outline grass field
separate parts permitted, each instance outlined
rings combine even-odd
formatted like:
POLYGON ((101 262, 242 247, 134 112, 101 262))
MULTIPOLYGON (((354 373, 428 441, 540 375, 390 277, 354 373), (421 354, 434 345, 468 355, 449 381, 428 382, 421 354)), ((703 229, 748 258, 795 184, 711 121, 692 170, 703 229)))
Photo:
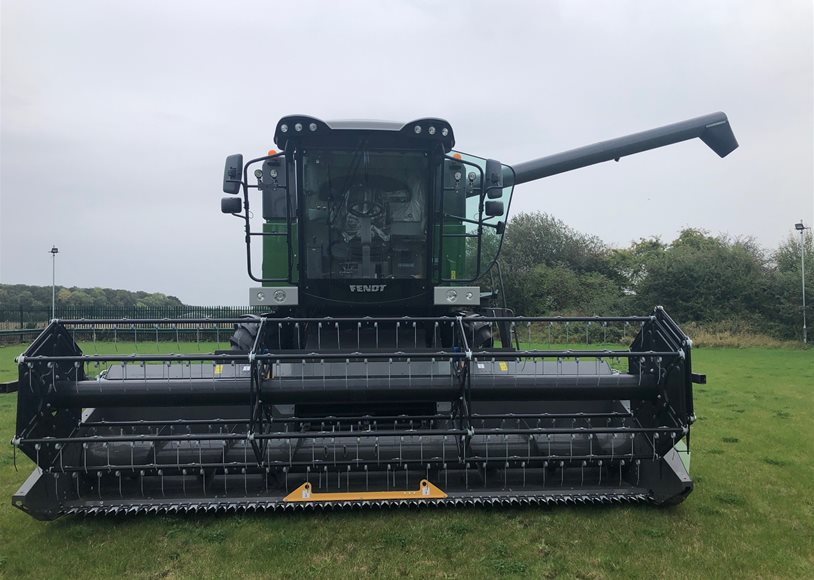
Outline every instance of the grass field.
MULTIPOLYGON (((697 422, 692 433, 692 472, 697 488, 683 504, 667 510, 645 506, 494 510, 485 509, 278 514, 205 517, 148 517, 60 520, 49 523, 37 522, 10 506, 10 496, 29 474, 33 464, 19 455, 14 470, 11 445, 0 445, 0 576, 9 578, 79 576, 97 578, 124 575, 139 578, 206 577, 355 577, 362 575, 432 577, 491 577, 496 576, 596 578, 705 577, 814 577, 814 350, 752 349, 696 349, 695 370, 709 374, 709 384, 696 387, 697 422)), ((0 395, 0 440, 9 441, 13 435, 16 395, 0 395)), ((11 359, 23 349, 0 346, 0 381, 15 377, 17 371, 11 359)))

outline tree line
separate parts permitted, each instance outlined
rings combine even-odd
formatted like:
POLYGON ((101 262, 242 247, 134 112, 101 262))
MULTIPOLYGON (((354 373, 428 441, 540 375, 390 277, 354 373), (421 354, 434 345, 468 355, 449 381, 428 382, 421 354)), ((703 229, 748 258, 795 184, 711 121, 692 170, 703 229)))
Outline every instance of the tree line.
MULTIPOLYGON (((762 333, 781 338, 799 338, 801 333, 801 252, 799 235, 792 234, 775 249, 761 248, 752 238, 734 238, 690 228, 684 230, 669 244, 656 237, 641 239, 624 248, 612 248, 597 237, 577 231, 553 216, 538 212, 516 215, 507 226, 500 257, 507 305, 519 315, 610 315, 643 314, 660 304, 680 323, 698 323, 704 325, 726 325, 729 330, 762 333)), ((101 288, 82 288, 57 286, 57 308, 124 309, 186 307, 177 297, 158 293, 101 288)), ((51 286, 0 285, 0 311, 51 311, 51 286)), ((808 319, 814 327, 814 245, 810 231, 805 240, 808 319)), ((498 240, 492 234, 483 243, 494 244, 498 240)), ((494 247, 487 254, 494 255, 494 247)))
MULTIPOLYGON (((624 248, 612 248, 597 237, 579 232, 552 216, 537 212, 517 215, 507 226, 501 255, 507 304, 519 315, 591 315, 642 314, 661 304, 677 322, 725 325, 735 331, 758 332, 782 338, 800 338, 802 325, 801 252, 799 235, 792 234, 775 249, 763 249, 751 238, 734 238, 690 228, 684 230, 669 244, 656 237, 641 239, 624 248)), ((814 245, 809 231, 804 246, 806 254, 807 317, 814 322, 810 306, 814 300, 814 245)))
MULTIPOLYGON (((176 297, 159 293, 103 288, 84 288, 56 286, 56 301, 59 308, 85 308, 102 309, 117 308, 126 309, 180 307, 185 305, 176 297)), ((24 310, 29 311, 50 311, 52 296, 52 286, 39 286, 16 284, 0 284, 0 311, 24 310)))

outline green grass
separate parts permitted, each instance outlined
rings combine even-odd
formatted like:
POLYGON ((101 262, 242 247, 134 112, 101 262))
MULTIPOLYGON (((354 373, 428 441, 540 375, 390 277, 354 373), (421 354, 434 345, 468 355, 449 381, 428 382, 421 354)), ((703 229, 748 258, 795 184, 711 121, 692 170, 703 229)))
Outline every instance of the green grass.
MULTIPOLYGON (((11 446, 0 446, 0 518, 0 576, 11 578, 77 576, 96 578, 124 575, 140 578, 177 577, 356 577, 360 575, 431 577, 496 577, 647 578, 814 577, 814 350, 750 349, 696 349, 695 370, 709 375, 709 384, 696 386, 697 423, 692 432, 692 470, 697 488, 682 505, 667 510, 644 506, 498 510, 378 511, 339 513, 264 514, 211 517, 153 517, 88 519, 66 518, 50 523, 37 522, 10 506, 8 499, 31 471, 31 462, 18 456, 19 472, 13 468, 11 446)), ((0 438, 8 442, 14 431, 15 395, 0 395, 0 438)), ((0 380, 15 371, 11 360, 22 348, 0 347, 0 380)))

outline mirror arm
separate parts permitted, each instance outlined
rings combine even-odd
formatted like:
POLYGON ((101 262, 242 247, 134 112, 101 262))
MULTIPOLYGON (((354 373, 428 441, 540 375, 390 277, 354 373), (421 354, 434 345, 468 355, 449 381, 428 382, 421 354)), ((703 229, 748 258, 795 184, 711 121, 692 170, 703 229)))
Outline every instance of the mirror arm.
POLYGON ((503 222, 499 222, 496 224, 492 224, 469 219, 463 217, 444 213, 443 217, 459 220, 476 225, 480 225, 497 229, 501 226, 498 225, 503 222))
POLYGON ((444 212, 443 217, 462 221, 468 223, 479 225, 481 222, 463 217, 445 213, 444 212))

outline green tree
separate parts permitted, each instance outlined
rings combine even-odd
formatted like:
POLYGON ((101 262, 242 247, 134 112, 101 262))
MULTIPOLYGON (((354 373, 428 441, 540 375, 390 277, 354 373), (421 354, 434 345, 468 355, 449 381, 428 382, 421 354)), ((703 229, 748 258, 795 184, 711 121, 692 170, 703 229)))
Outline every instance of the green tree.
POLYGON ((800 236, 796 233, 791 235, 779 245, 772 255, 775 268, 772 324, 776 327, 776 334, 789 338, 797 338, 801 337, 802 315, 802 254, 805 253, 806 279, 806 315, 809 328, 814 326, 814 261, 814 236, 807 230, 801 247, 800 236))
POLYGON ((661 304, 678 320, 704 322, 737 319, 759 322, 765 320, 773 291, 769 263, 763 251, 750 239, 731 239, 724 236, 713 237, 702 231, 694 229, 685 229, 674 242, 661 253, 650 254, 644 277, 635 285, 636 303, 641 308, 661 304))
MULTIPOLYGON (((138 305, 145 308, 183 307, 183 303, 176 297, 159 293, 133 292, 122 290, 95 288, 88 289, 75 287, 68 288, 56 286, 57 307, 65 309, 79 308, 83 309, 134 308, 138 305)), ((8 319, 17 320, 21 306, 27 312, 33 313, 35 317, 51 311, 51 286, 9 285, 0 285, 0 315, 8 319)))
POLYGON ((623 304, 622 275, 616 266, 614 253, 599 238, 580 233, 548 214, 538 212, 518 215, 507 225, 501 256, 504 267, 507 302, 518 314, 533 315, 560 313, 587 314, 605 314, 618 313, 623 304))
POLYGON ((623 280, 625 293, 634 293, 635 289, 647 276, 649 270, 656 261, 660 259, 668 246, 658 238, 642 238, 638 241, 633 243, 627 248, 613 250, 611 257, 612 266, 623 280))
POLYGON ((534 212, 516 215, 507 226, 502 255, 505 262, 514 270, 529 270, 538 264, 555 265, 564 265, 579 272, 598 271, 607 274, 614 273, 609 260, 610 250, 598 237, 580 233, 554 217, 542 212, 534 212))

